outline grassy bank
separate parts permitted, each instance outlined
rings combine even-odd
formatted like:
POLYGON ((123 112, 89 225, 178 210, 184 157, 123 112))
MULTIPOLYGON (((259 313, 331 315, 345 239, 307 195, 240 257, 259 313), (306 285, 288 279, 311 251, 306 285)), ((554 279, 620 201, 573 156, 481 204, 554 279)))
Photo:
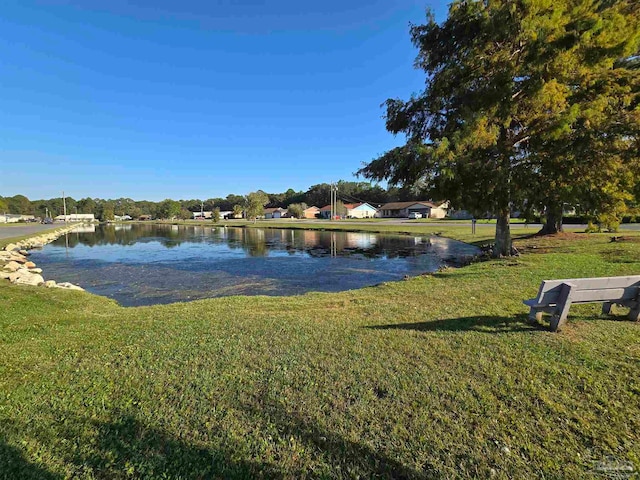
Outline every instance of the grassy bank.
POLYGON ((609 235, 567 235, 550 239, 525 239, 518 242, 523 257, 479 263, 397 283, 336 294, 311 294, 295 297, 234 297, 152 307, 122 308, 110 300, 83 293, 0 285, 0 478, 466 478, 596 478, 595 461, 630 462, 640 469, 640 325, 598 317, 598 306, 573 306, 567 327, 557 335, 525 323, 526 310, 520 301, 534 296, 542 278, 640 274, 640 235, 626 234, 621 242, 610 243, 609 235))

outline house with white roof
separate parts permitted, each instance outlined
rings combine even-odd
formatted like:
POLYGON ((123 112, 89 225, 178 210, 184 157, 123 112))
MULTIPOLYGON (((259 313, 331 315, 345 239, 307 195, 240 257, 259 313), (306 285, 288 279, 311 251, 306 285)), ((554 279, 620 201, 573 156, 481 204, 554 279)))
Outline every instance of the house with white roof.
POLYGON ((75 213, 73 214, 63 215, 59 215, 54 218, 54 220, 60 222, 60 221, 67 222, 94 222, 96 221, 95 217, 93 213, 87 214, 79 214, 75 213))

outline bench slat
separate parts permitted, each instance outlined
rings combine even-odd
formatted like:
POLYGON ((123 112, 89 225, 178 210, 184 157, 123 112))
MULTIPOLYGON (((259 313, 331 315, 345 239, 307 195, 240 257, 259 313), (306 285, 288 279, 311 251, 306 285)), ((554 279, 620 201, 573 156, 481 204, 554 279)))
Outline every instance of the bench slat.
POLYGON ((632 286, 640 286, 640 275, 635 275, 633 276, 607 277, 593 278, 559 279, 561 280, 544 280, 541 286, 539 293, 559 286, 563 283, 572 283, 578 290, 606 288, 624 288, 632 286))
POLYGON ((616 289, 596 290, 579 290, 572 294, 571 299, 572 303, 584 303, 608 301, 612 302, 628 300, 633 300, 636 296, 638 292, 638 288, 614 288, 616 289))
MULTIPOLYGON (((539 304, 550 304, 557 303, 558 298, 562 289, 562 284, 569 283, 574 286, 574 292, 599 290, 620 289, 625 289, 625 293, 620 299, 626 300, 635 298, 640 287, 640 276, 629 276, 625 277, 609 277, 585 279, 547 280, 543 281, 541 285, 536 299, 539 304)), ((582 295, 581 300, 574 300, 584 302, 586 297, 582 295)))

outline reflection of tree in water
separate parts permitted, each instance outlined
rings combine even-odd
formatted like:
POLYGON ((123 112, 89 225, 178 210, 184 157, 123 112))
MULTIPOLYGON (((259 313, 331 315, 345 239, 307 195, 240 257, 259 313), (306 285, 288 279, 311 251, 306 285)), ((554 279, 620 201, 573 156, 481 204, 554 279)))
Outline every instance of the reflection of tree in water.
POLYGON ((363 232, 336 232, 311 230, 261 229, 249 229, 238 232, 234 240, 238 245, 242 245, 251 256, 265 256, 269 250, 281 250, 293 255, 299 252, 304 252, 313 257, 362 255, 368 258, 378 258, 384 256, 390 258, 404 258, 424 254, 431 246, 430 239, 426 237, 400 236, 388 236, 363 232))
POLYGON ((85 233, 73 232, 58 239, 55 245, 73 247, 77 245, 95 246, 100 245, 116 245, 129 246, 139 242, 158 242, 170 249, 179 246, 184 242, 225 244, 229 249, 243 249, 250 257, 267 257, 270 251, 281 251, 293 255, 302 252, 314 257, 359 255, 368 258, 405 258, 420 255, 430 251, 450 256, 448 239, 394 235, 384 235, 362 232, 339 232, 308 230, 209 227, 199 226, 152 225, 133 224, 123 228, 117 225, 109 225, 97 227, 95 233, 85 233))
POLYGON ((270 249, 274 245, 267 245, 265 231, 261 229, 244 229, 243 246, 248 254, 253 257, 258 257, 267 256, 270 249))
POLYGON ((144 237, 154 236, 154 226, 150 225, 135 225, 136 228, 126 229, 119 228, 115 225, 98 226, 94 232, 88 232, 84 233, 74 232, 67 234, 67 238, 61 237, 54 242, 55 245, 64 246, 67 242, 70 247, 81 244, 86 246, 107 245, 121 245, 125 246, 134 244, 144 237))
POLYGON ((73 232, 61 237, 54 242, 55 245, 73 247, 79 244, 92 247, 98 245, 116 245, 129 246, 139 242, 147 242, 156 241, 162 243, 168 248, 172 248, 186 241, 197 243, 201 242, 210 241, 213 228, 195 227, 186 227, 170 225, 154 225, 132 224, 123 229, 121 225, 105 225, 97 227, 95 232, 73 232))
POLYGON ((305 231, 295 238, 295 247, 305 251, 311 256, 320 257, 331 255, 342 256, 360 255, 369 258, 378 258, 384 256, 388 258, 402 258, 419 255, 427 252, 430 245, 428 238, 404 236, 382 235, 363 232, 362 233, 342 232, 310 231, 305 231))

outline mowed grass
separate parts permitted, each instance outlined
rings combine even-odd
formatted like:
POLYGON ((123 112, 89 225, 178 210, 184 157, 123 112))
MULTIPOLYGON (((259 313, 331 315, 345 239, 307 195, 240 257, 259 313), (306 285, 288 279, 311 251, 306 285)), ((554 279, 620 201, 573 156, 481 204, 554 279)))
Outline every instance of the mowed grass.
POLYGON ((632 274, 640 274, 640 234, 625 234, 622 241, 611 243, 608 235, 574 235, 519 240, 520 258, 490 261, 380 286, 334 294, 311 294, 293 297, 232 297, 152 307, 124 308, 107 299, 78 292, 0 285, 0 478, 491 478, 598 478, 597 462, 640 464, 640 325, 619 318, 600 317, 598 305, 573 306, 565 330, 556 334, 528 324, 522 299, 534 297, 542 279, 632 274))

